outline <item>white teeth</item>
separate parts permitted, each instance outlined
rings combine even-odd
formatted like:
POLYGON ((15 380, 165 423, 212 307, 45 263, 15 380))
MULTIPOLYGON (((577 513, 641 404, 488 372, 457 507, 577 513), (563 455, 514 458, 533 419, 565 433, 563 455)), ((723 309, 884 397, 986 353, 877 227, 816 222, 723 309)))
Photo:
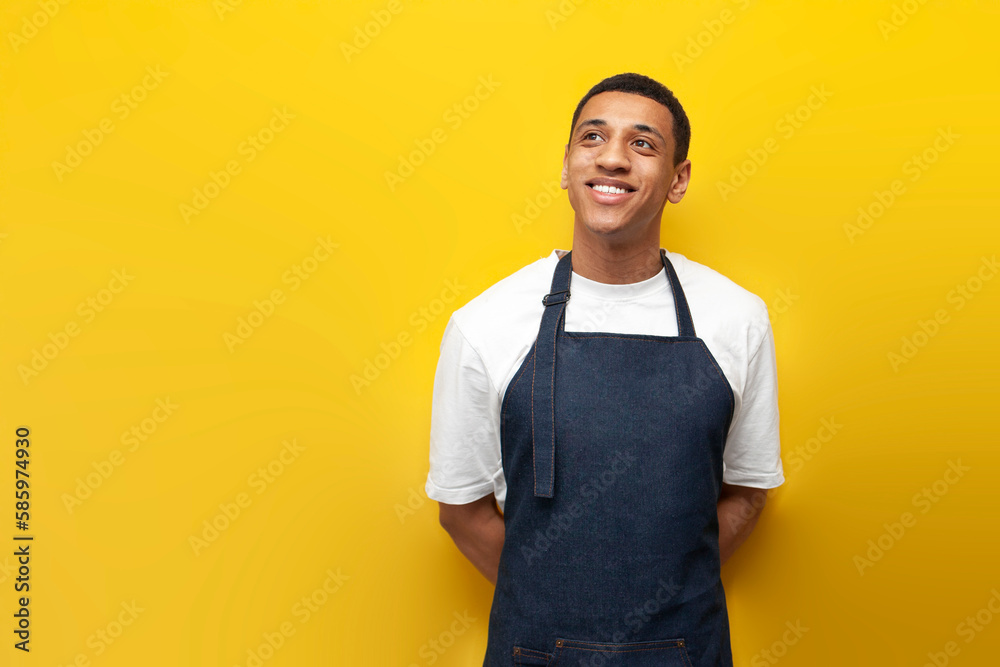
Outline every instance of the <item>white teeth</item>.
POLYGON ((597 190, 603 193, 614 194, 622 194, 628 192, 628 190, 623 189, 612 186, 602 185, 592 185, 593 189, 597 190))

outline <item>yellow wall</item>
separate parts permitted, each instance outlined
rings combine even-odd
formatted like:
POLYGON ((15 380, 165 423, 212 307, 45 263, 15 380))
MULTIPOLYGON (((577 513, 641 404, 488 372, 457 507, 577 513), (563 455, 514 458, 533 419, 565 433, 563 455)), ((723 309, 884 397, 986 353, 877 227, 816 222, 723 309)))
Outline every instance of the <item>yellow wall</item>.
POLYGON ((992 665, 1000 649, 996 404, 998 371, 997 184, 1000 4, 993 0, 958 2, 559 2, 130 2, 10 0, 0 16, 0 202, 2 513, 2 554, 13 554, 15 428, 31 430, 31 654, 13 649, 14 556, 0 557, 2 665, 254 665, 250 653, 272 637, 262 665, 474 665, 482 661, 492 590, 438 527, 436 504, 423 495, 433 374, 447 314, 503 276, 571 241, 572 212, 562 191, 550 202, 544 194, 558 176, 572 108, 591 84, 618 71, 646 72, 674 89, 693 122, 693 184, 685 200, 665 213, 662 244, 730 276, 771 305, 778 357, 785 484, 772 495, 754 535, 724 568, 737 665, 922 665, 992 665))

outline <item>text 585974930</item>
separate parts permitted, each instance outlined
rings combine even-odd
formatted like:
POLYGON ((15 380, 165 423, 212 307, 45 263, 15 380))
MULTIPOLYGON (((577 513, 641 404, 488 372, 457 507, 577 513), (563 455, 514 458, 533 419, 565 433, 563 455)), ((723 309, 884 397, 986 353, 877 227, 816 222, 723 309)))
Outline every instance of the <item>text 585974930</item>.
MULTIPOLYGON (((31 536, 14 534, 15 554, 17 561, 17 576, 14 583, 14 589, 17 594, 14 633, 17 640, 14 645, 17 649, 29 652, 30 630, 29 598, 26 594, 30 591, 30 546, 31 536)), ((15 489, 15 527, 23 533, 29 529, 30 511, 30 475, 28 470, 30 457, 30 429, 24 426, 16 428, 14 481, 15 489)))

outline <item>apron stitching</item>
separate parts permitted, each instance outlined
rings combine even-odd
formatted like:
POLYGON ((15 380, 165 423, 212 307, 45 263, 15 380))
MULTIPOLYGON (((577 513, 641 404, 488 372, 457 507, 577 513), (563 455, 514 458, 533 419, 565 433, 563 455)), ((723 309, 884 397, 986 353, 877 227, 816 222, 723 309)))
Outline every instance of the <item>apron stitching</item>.
MULTIPOLYGON (((624 334, 626 335, 604 335, 598 336, 586 335, 583 339, 617 338, 658 343, 684 343, 699 342, 702 340, 691 337, 668 337, 671 338, 678 338, 678 340, 659 340, 648 338, 624 334), (686 338, 680 341, 679 338, 686 338)), ((566 332, 560 336, 568 338, 577 338, 571 334, 578 333, 584 332, 566 332)))
MULTIPOLYGON (((501 453, 501 465, 502 469, 506 469, 504 465, 506 457, 505 450, 503 446, 505 435, 505 422, 504 418, 508 411, 509 402, 508 397, 512 395, 511 393, 527 369, 528 363, 524 362, 520 370, 515 378, 506 389, 500 412, 501 453)), ((534 365, 534 345, 528 356, 531 357, 531 364, 534 365)))
POLYGON ((612 649, 610 648, 587 648, 583 646, 574 645, 570 646, 565 645, 561 648, 566 649, 581 650, 608 653, 621 653, 630 652, 653 651, 660 651, 671 648, 683 648, 679 645, 651 647, 647 648, 612 649))
MULTIPOLYGON (((519 380, 524 374, 527 368, 527 364, 525 363, 518 374, 515 378, 509 385, 505 392, 503 412, 506 412, 506 406, 507 402, 506 397, 510 395, 510 391, 516 386, 519 380)), ((531 351, 528 356, 534 355, 534 351, 531 351)))
MULTIPOLYGON (((699 339, 702 343, 702 348, 712 367, 726 386, 727 387, 730 405, 730 413, 731 413, 735 410, 735 400, 732 388, 728 380, 721 370, 717 361, 710 352, 704 342, 699 339)), ((733 415, 730 414, 730 420, 733 415)))

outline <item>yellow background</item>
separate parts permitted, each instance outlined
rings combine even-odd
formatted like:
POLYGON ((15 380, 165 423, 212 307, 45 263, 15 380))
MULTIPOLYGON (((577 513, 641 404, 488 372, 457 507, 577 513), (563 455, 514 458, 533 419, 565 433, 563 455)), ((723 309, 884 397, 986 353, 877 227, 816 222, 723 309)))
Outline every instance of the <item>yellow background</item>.
POLYGON ((719 270, 769 303, 776 340, 786 483, 772 494, 756 531, 723 569, 737 665, 921 665, 955 641, 954 665, 993 665, 1000 650, 1000 617, 969 636, 958 624, 982 610, 1000 584, 996 422, 1000 280, 984 280, 959 309, 952 290, 969 282, 999 248, 997 185, 1000 2, 976 2, 597 2, 431 2, 337 2, 149 3, 4 1, 0 21, 0 183, 1 451, 0 665, 68 665, 81 658, 93 665, 248 665, 267 633, 295 629, 264 665, 476 665, 484 652, 492 590, 438 526, 436 504, 424 496, 432 383, 441 335, 450 312, 502 277, 571 242, 572 212, 562 190, 552 203, 539 196, 558 175, 573 107, 592 84, 618 71, 642 71, 674 89, 692 121, 693 184, 683 202, 666 210, 661 245, 719 270), (13 479, 15 427, 32 429, 32 653, 13 650, 13 479), (906 190, 853 242, 845 228, 899 178, 906 190), (285 299, 241 345, 223 337, 276 289, 285 299), (725 199, 718 187, 771 137, 778 149, 725 199), (190 540, 240 496, 251 503, 197 554, 190 540), (296 290, 282 277, 316 250, 319 236, 338 246, 296 290), (233 160, 240 170, 196 216, 180 212, 233 160), (74 322, 80 329, 26 382, 19 369, 74 322), (434 150, 393 190, 385 178, 438 129, 434 150), (69 173, 52 166, 99 128, 102 120, 114 126, 69 173), (905 164, 949 130, 957 136, 913 182, 905 164), (293 440, 303 449, 262 489, 253 476, 293 440), (244 142, 269 126, 276 108, 294 115, 250 161, 244 142), (65 498, 116 455, 120 464, 70 511, 65 498), (448 110, 475 94, 481 76, 498 84, 457 126, 448 110), (110 645, 97 640, 133 601, 142 610, 110 645), (856 563, 880 537, 890 548, 860 574, 856 563), (899 539, 882 535, 906 511, 916 518, 899 539), (913 496, 937 482, 940 493, 923 513, 913 496), (154 429, 134 452, 122 443, 123 432, 154 429), (904 364, 891 363, 906 337, 921 344, 904 364), (77 304, 112 297, 88 322, 77 304), (929 336, 914 335, 943 308, 947 319, 929 336), (335 592, 319 596, 329 571, 347 578, 335 592), (969 468, 954 484, 942 482, 951 460, 969 468), (164 421, 153 421, 158 398, 179 406, 164 421), (829 99, 804 112, 813 87, 825 86, 829 99), (116 293, 104 291, 122 269, 135 278, 116 293), (778 124, 797 109, 804 119, 791 135, 778 124), (301 598, 325 599, 303 623, 301 598), (355 386, 369 362, 381 364, 370 384, 355 386), (809 629, 792 644, 790 622, 809 629), (840 425, 831 439, 824 418, 840 425))

